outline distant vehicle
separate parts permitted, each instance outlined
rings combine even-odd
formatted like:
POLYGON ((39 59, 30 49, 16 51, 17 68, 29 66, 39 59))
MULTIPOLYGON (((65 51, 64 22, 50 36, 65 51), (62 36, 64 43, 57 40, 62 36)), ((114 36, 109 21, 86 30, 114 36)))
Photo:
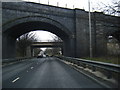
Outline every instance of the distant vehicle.
POLYGON ((43 58, 44 52, 42 51, 41 50, 37 57, 38 58, 43 58))
POLYGON ((49 57, 49 55, 46 55, 46 57, 49 57))
POLYGON ((42 51, 38 54, 37 58, 41 58, 46 57, 48 56, 42 51))
POLYGON ((43 55, 38 55, 37 58, 43 58, 43 55))
POLYGON ((46 57, 45 53, 44 55, 43 53, 43 57, 46 57))
POLYGON ((54 55, 51 55, 52 58, 54 55))

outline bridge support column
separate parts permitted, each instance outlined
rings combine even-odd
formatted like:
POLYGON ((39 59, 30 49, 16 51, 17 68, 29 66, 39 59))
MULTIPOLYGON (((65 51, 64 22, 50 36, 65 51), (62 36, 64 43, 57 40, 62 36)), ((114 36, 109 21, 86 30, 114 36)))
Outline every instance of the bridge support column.
POLYGON ((29 45, 27 48, 26 55, 27 57, 31 57, 31 47, 29 45))
POLYGON ((63 44, 64 44, 63 47, 63 55, 71 57, 75 57, 75 42, 74 38, 69 38, 69 40, 65 40, 63 44))
MULTIPOLYGON (((76 35, 76 57, 89 57, 90 55, 90 44, 89 29, 89 25, 88 21, 89 23, 88 13, 83 10, 84 11, 82 11, 75 9, 75 21, 76 25, 75 23, 76 35)), ((104 13, 91 13, 91 29, 92 33, 91 31, 92 35, 92 53, 93 57, 96 56, 106 56, 107 49, 107 45, 105 33, 106 28, 105 27, 104 17, 106 17, 102 14, 104 13)))
POLYGON ((88 26, 89 28, 88 24, 89 26, 88 21, 88 12, 87 14, 84 10, 82 11, 78 10, 80 9, 75 9, 75 22, 76 36, 76 57, 88 57, 89 55, 89 29, 88 26))
POLYGON ((96 38, 95 46, 96 44, 95 49, 95 56, 99 57, 98 56, 100 57, 101 55, 102 57, 107 55, 107 38, 105 34, 105 29, 106 31, 108 27, 106 28, 104 24, 105 24, 104 19, 105 15, 104 17, 103 13, 97 12, 95 14, 94 12, 95 26, 94 25, 96 32, 96 36, 95 40, 96 38))
POLYGON ((33 51, 34 53, 33 49, 35 48, 31 47, 31 56, 32 58, 34 56, 33 51))
POLYGON ((3 35, 2 40, 2 57, 3 59, 8 58, 14 58, 15 56, 15 42, 16 42, 15 38, 11 37, 6 35, 7 36, 3 35))

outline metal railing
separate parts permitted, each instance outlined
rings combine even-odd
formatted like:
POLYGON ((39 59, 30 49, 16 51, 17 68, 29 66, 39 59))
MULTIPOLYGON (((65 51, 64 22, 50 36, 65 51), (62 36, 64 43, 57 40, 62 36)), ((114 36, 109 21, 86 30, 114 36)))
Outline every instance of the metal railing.
POLYGON ((94 61, 83 59, 74 58, 70 57, 61 56, 57 58, 61 58, 59 59, 63 60, 79 65, 77 66, 82 66, 84 68, 88 68, 92 69, 93 72, 97 71, 99 69, 104 70, 102 71, 106 72, 106 75, 108 79, 112 78, 114 76, 112 75, 118 74, 116 75, 120 75, 120 65, 107 63, 102 62, 94 61), (114 73, 116 74, 113 74, 114 73))
POLYGON ((15 62, 21 61, 27 59, 31 59, 33 57, 21 57, 19 58, 12 58, 6 59, 2 59, 2 65, 10 63, 15 62))

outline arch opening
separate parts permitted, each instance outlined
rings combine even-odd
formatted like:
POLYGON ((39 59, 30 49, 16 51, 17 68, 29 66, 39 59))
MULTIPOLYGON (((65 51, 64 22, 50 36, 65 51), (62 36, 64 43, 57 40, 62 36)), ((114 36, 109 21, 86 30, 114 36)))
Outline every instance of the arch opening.
POLYGON ((112 60, 110 62, 118 64, 120 63, 119 58, 120 60, 120 32, 118 31, 114 32, 113 32, 106 35, 107 37, 107 59, 108 59, 112 60))
POLYGON ((56 35, 62 39, 63 41, 64 55, 69 56, 74 55, 71 53, 74 53, 72 49, 72 43, 71 34, 67 32, 66 33, 66 28, 64 28, 64 26, 60 28, 59 29, 59 25, 58 28, 54 23, 53 25, 49 23, 38 21, 32 21, 30 22, 24 22, 13 26, 9 28, 3 32, 3 58, 10 58, 15 57, 15 42, 16 38, 17 38, 26 33, 31 31, 42 30, 50 32, 56 35), (14 52, 10 54, 11 51, 12 51, 14 52))
POLYGON ((28 33, 24 34, 18 38, 17 37, 16 44, 16 57, 27 57, 34 56, 36 57, 40 55, 42 51, 43 52, 44 52, 42 56, 62 55, 63 51, 63 43, 62 39, 57 36, 54 34, 47 31, 39 30, 35 31, 32 31, 28 33))

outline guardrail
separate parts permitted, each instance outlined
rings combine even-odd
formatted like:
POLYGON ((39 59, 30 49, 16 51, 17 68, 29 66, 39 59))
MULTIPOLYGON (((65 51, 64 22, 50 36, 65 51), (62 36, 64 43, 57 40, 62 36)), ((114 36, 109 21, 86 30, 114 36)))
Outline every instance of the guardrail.
POLYGON ((99 68, 99 70, 104 72, 104 74, 105 72, 108 79, 109 79, 113 77, 113 75, 115 75, 116 74, 118 78, 120 75, 120 65, 107 63, 102 62, 94 61, 83 59, 74 58, 70 57, 60 56, 60 57, 57 58, 61 58, 59 59, 63 60, 79 65, 77 66, 82 66, 84 68, 88 68, 92 69, 93 72, 97 71, 99 68))
POLYGON ((23 57, 19 58, 12 58, 6 59, 2 59, 2 64, 7 64, 12 62, 16 62, 21 61, 27 59, 31 59, 33 57, 23 57))

